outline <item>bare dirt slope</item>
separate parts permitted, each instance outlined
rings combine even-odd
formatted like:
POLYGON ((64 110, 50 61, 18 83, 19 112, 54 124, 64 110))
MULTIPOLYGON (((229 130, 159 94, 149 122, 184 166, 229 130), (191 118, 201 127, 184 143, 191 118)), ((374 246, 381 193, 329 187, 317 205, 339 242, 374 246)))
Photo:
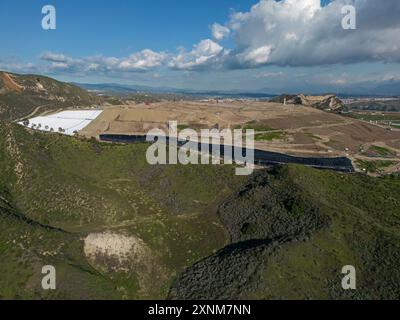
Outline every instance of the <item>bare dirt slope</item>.
POLYGON ((21 92, 23 89, 23 87, 14 81, 11 76, 7 73, 0 73, 0 82, 1 80, 4 86, 4 91, 10 91, 21 92))

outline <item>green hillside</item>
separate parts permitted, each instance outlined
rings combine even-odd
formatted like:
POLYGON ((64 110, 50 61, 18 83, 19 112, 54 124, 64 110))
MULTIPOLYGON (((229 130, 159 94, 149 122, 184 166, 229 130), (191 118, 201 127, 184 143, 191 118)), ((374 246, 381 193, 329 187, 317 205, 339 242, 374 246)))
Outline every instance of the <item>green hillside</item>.
POLYGON ((211 166, 168 166, 150 167, 145 160, 146 145, 131 145, 127 146, 103 145, 95 141, 83 142, 69 137, 30 132, 19 126, 3 123, 0 127, 0 184, 2 192, 0 246, 0 297, 5 298, 130 298, 162 298, 166 296, 171 280, 186 267, 214 253, 228 243, 228 236, 218 219, 216 213, 218 205, 239 185, 241 179, 235 178, 233 167, 211 166), (100 252, 93 256, 84 255, 84 239, 89 235, 106 238, 110 241, 131 242, 137 246, 126 257, 100 252), (54 264, 58 271, 59 289, 52 293, 45 293, 41 288, 41 267, 45 264, 54 264))
POLYGON ((231 235, 232 244, 210 257, 203 260, 191 267, 178 277, 171 290, 170 297, 184 299, 366 299, 397 299, 400 295, 400 204, 400 181, 399 177, 373 178, 356 174, 350 175, 316 170, 298 166, 290 166, 268 172, 260 172, 245 186, 220 208, 219 212, 224 225, 231 235), (341 285, 342 276, 341 271, 344 265, 353 265, 357 271, 357 291, 343 291, 341 285))
POLYGON ((232 166, 149 166, 145 159, 146 144, 122 145, 103 144, 95 141, 81 141, 71 137, 29 131, 19 126, 0 121, 0 298, 94 299, 201 298, 393 298, 399 297, 400 229, 400 178, 373 178, 361 175, 349 175, 294 166, 259 171, 250 177, 236 177, 232 166), (351 293, 340 290, 340 269, 346 264, 354 264, 358 270, 358 291, 351 293), (48 264, 57 268, 57 290, 48 292, 41 289, 41 267, 48 264))
POLYGON ((52 110, 56 110, 67 107, 88 107, 100 104, 100 98, 76 86, 58 81, 47 77, 36 75, 19 75, 0 71, 0 120, 5 119, 10 119, 15 120, 29 115, 36 111, 42 112, 52 110))

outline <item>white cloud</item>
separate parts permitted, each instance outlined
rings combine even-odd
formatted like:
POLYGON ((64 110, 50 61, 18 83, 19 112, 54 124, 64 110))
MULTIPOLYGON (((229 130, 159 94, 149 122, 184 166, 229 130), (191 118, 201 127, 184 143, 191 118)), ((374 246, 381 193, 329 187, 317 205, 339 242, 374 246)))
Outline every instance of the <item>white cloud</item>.
POLYGON ((56 53, 50 52, 46 52, 41 55, 41 59, 48 61, 59 63, 64 63, 71 62, 72 59, 67 56, 63 54, 56 53))
POLYGON ((197 70, 219 65, 222 60, 229 52, 217 43, 209 39, 205 39, 196 44, 190 52, 183 50, 177 55, 172 58, 168 65, 170 68, 180 70, 197 70))
POLYGON ((171 58, 168 64, 172 69, 185 69, 192 70, 208 68, 227 69, 240 69, 261 67, 266 65, 289 66, 313 66, 356 63, 361 62, 400 62, 400 14, 400 1, 396 0, 379 1, 375 0, 335 0, 326 6, 321 6, 320 0, 262 0, 246 12, 239 12, 232 14, 227 27, 216 23, 212 25, 212 35, 217 42, 231 33, 235 42, 234 48, 230 50, 209 39, 201 41, 189 52, 183 51, 171 58), (357 30, 344 30, 341 23, 343 18, 342 7, 346 4, 353 4, 357 11, 357 30))
POLYGON ((400 1, 396 0, 377 1, 373 0, 335 0, 327 6, 321 7, 320 0, 284 0, 277 2, 273 0, 261 0, 258 4, 254 5, 249 12, 232 14, 229 25, 234 35, 236 46, 233 54, 230 58, 230 68, 239 68, 255 67, 263 65, 298 66, 307 66, 368 61, 400 62, 400 1), (357 30, 344 30, 341 25, 343 15, 340 8, 349 3, 355 5, 357 12, 357 30))
POLYGON ((237 54, 236 57, 240 63, 241 64, 246 65, 251 67, 260 65, 265 64, 268 62, 271 54, 272 48, 271 46, 265 45, 267 46, 263 46, 254 48, 249 48, 240 53, 237 54))
POLYGON ((212 32, 212 34, 215 40, 219 41, 223 39, 229 35, 230 33, 230 29, 217 23, 214 23, 211 28, 212 32))
POLYGON ((54 71, 60 70, 78 73, 103 72, 103 73, 112 72, 141 72, 150 70, 159 67, 163 64, 167 57, 166 53, 158 53, 148 49, 146 49, 133 54, 128 57, 122 58, 98 56, 79 58, 73 58, 63 54, 48 52, 41 55, 41 59, 50 63, 49 68, 54 71))
POLYGON ((122 71, 133 71, 142 70, 142 71, 158 67, 162 65, 166 58, 166 54, 162 53, 158 53, 148 49, 146 49, 138 53, 133 54, 127 58, 121 60, 118 64, 118 68, 122 71))

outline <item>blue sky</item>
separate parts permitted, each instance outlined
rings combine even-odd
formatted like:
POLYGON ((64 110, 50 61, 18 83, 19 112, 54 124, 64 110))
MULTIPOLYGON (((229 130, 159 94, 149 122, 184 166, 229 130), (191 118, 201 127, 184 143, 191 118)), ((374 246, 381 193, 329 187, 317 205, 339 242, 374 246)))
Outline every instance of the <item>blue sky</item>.
POLYGON ((0 5, 0 36, 2 43, 0 50, 0 69, 24 73, 42 73, 61 80, 92 83, 109 82, 201 89, 240 90, 264 89, 275 92, 306 91, 342 91, 348 87, 371 86, 400 79, 400 54, 398 12, 400 5, 398 0, 336 0, 328 6, 321 7, 318 0, 211 0, 129 0, 102 1, 51 0, 45 1, 1 0, 0 5), (345 32, 340 26, 342 17, 340 7, 349 2, 354 4, 357 9, 358 29, 345 32), (41 27, 41 8, 47 4, 53 5, 57 12, 57 29, 44 31, 41 27), (371 15, 379 16, 379 9, 384 16, 370 22, 371 15), (383 5, 376 8, 377 1, 383 5))
POLYGON ((104 1, 50 0, 44 1, 2 0, 0 4, 0 33, 2 41, 6 44, 1 50, 2 56, 16 56, 26 59, 35 59, 46 49, 76 56, 92 55, 100 53, 106 55, 127 55, 133 51, 148 48, 155 50, 173 49, 179 46, 185 46, 189 47, 200 39, 209 37, 209 26, 216 21, 224 21, 228 19, 230 10, 248 10, 257 0, 204 0, 200 1, 188 0, 126 0, 104 1), (44 32, 41 27, 41 8, 47 4, 53 4, 57 11, 57 30, 44 32))

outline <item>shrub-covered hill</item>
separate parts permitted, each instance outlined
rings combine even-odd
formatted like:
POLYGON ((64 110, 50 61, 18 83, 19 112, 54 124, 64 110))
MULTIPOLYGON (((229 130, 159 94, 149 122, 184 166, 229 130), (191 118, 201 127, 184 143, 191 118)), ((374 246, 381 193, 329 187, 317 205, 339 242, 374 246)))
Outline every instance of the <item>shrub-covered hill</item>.
POLYGON ((102 144, 95 141, 81 141, 71 137, 29 131, 16 125, 0 121, 0 298, 92 299, 201 298, 393 298, 399 297, 399 222, 400 178, 372 178, 359 175, 348 175, 293 166, 267 171, 259 171, 249 178, 236 177, 232 166, 149 166, 145 159, 146 144, 120 145, 102 144), (353 263, 358 270, 358 290, 351 294, 340 289, 341 267, 353 263), (44 291, 41 287, 43 265, 55 265, 57 272, 57 291, 44 291))
POLYGON ((66 136, 29 131, 17 125, 3 122, 0 126, 0 298, 108 298, 112 299, 165 298, 172 279, 185 268, 210 255, 226 245, 229 239, 216 214, 219 205, 243 182, 235 176, 233 167, 213 166, 149 166, 145 160, 146 145, 119 145, 101 144, 95 141, 82 141, 66 136), (50 292, 41 290, 41 269, 45 264, 56 265, 58 290, 50 292))
POLYGON ((290 166, 267 172, 259 172, 242 188, 220 207, 219 213, 224 226, 230 233, 232 244, 189 268, 177 278, 170 291, 170 298, 193 299, 398 299, 400 295, 400 183, 399 177, 373 178, 356 174, 349 175, 315 170, 297 166, 290 166), (342 277, 341 270, 345 265, 353 265, 357 271, 357 291, 344 291, 341 286, 342 277))
POLYGON ((89 107, 100 103, 100 98, 76 86, 58 81, 47 77, 36 75, 19 75, 0 71, 0 120, 5 119, 11 119, 13 120, 28 116, 36 110, 41 112, 51 110, 56 110, 67 107, 89 107))

